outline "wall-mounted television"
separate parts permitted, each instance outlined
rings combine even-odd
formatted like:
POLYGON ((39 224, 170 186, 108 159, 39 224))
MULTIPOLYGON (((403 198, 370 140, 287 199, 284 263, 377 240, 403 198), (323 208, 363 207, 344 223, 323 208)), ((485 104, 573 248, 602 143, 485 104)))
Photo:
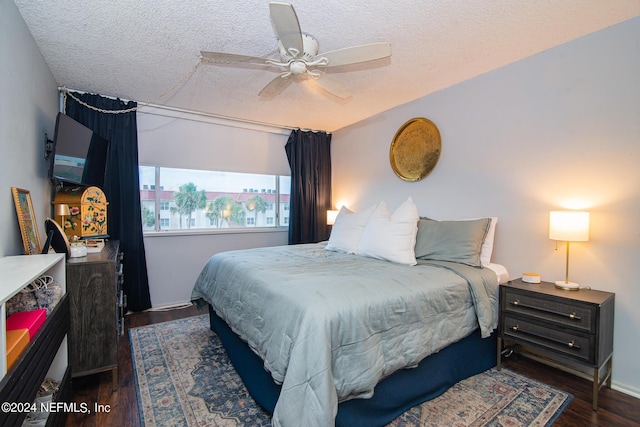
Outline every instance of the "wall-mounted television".
POLYGON ((63 113, 57 113, 53 150, 49 172, 49 177, 54 184, 92 186, 96 186, 102 189, 104 184, 109 147, 109 141, 63 113))

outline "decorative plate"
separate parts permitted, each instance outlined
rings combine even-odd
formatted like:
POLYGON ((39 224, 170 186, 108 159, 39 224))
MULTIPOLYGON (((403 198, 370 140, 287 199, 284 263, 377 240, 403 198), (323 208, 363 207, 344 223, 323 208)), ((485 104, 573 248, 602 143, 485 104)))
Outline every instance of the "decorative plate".
POLYGON ((435 124, 426 118, 413 118, 401 126, 396 133, 390 147, 390 160, 391 166, 397 176, 406 181, 418 181, 426 177, 434 168, 439 158, 441 150, 441 139, 440 134, 435 124))

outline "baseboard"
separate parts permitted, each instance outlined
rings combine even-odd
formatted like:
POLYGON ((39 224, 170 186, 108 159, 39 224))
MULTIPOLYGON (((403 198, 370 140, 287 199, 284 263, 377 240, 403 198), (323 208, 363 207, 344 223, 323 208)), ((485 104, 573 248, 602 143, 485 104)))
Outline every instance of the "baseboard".
POLYGON ((612 389, 631 396, 640 399, 640 391, 636 389, 630 388, 626 386, 622 385, 619 384, 614 381, 612 381, 612 385, 611 387, 612 389))
POLYGON ((145 312, 162 311, 166 311, 171 310, 188 308, 188 307, 192 306, 192 302, 183 302, 179 303, 175 303, 157 306, 144 310, 145 312))

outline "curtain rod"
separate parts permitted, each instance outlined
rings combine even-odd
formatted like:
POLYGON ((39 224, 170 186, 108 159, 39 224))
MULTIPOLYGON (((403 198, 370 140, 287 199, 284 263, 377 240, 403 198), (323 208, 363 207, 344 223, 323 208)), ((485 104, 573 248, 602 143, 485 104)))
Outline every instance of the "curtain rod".
MULTIPOLYGON (((80 90, 75 89, 71 89, 63 86, 59 86, 58 90, 62 95, 66 92, 74 92, 82 94, 95 94, 97 93, 92 92, 88 92, 80 90)), ((133 100, 129 100, 118 97, 110 96, 101 94, 97 94, 109 99, 116 100, 120 100, 126 103, 130 102, 133 100)), ((133 101, 136 102, 138 101, 133 101)))
POLYGON ((143 104, 143 106, 148 107, 163 109, 171 111, 184 113, 189 114, 194 114, 214 118, 233 121, 239 122, 247 124, 271 127, 282 129, 291 130, 298 129, 300 128, 282 125, 263 122, 246 119, 237 118, 211 113, 181 108, 155 104, 143 104))
MULTIPOLYGON (((289 130, 298 130, 313 132, 322 132, 320 131, 306 128, 294 127, 251 120, 247 119, 243 119, 226 116, 205 112, 157 104, 134 101, 137 102, 139 107, 147 107, 163 109, 171 111, 191 114, 195 114, 215 118, 245 123, 255 125, 272 127, 289 130)), ((58 91, 62 94, 69 91, 83 94, 92 93, 80 90, 72 89, 60 86, 62 87, 58 87, 58 91)), ((99 94, 104 97, 115 100, 120 100, 126 103, 131 101, 122 98, 99 94)))

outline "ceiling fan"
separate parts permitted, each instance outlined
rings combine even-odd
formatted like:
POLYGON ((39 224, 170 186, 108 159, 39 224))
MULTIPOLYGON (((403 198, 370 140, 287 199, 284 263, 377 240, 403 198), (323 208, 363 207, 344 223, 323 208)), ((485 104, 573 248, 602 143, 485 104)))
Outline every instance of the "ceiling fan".
POLYGON ((238 64, 256 64, 280 67, 282 72, 264 87, 258 95, 263 99, 270 99, 282 92, 292 81, 297 80, 311 79, 324 90, 340 98, 348 98, 350 94, 349 90, 340 82, 327 74, 323 70, 328 68, 360 63, 385 58, 391 56, 391 45, 386 42, 374 43, 355 46, 318 54, 318 42, 312 37, 301 32, 299 23, 295 10, 291 4, 276 2, 270 2, 269 6, 271 18, 278 41, 279 59, 214 52, 201 51, 201 58, 208 63, 229 65, 238 64))

